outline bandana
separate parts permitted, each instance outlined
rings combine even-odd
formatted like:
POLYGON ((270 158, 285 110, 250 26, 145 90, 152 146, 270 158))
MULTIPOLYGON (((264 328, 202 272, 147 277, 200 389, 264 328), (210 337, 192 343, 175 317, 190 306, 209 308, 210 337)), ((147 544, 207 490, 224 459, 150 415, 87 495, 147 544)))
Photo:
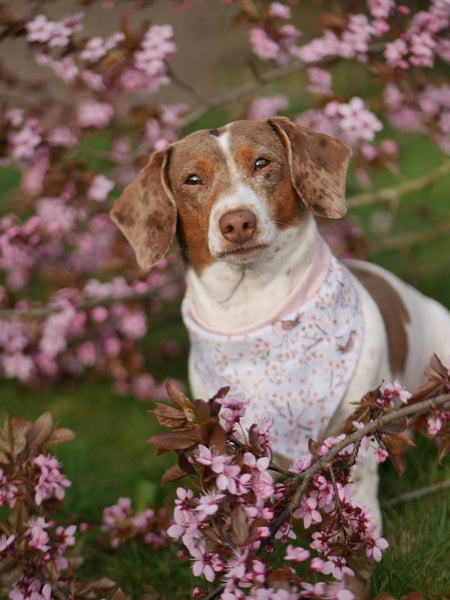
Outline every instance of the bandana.
POLYGON ((191 359, 210 398, 223 386, 230 386, 229 398, 248 399, 249 404, 242 422, 246 428, 255 423, 262 425, 269 418, 273 418, 274 451, 288 458, 306 456, 309 438, 317 440, 322 437, 332 416, 343 398, 356 368, 362 345, 364 325, 359 298, 346 268, 333 256, 321 237, 314 258, 298 283, 283 303, 263 322, 230 334, 213 330, 201 322, 188 295, 183 299, 182 314, 191 342, 191 359))

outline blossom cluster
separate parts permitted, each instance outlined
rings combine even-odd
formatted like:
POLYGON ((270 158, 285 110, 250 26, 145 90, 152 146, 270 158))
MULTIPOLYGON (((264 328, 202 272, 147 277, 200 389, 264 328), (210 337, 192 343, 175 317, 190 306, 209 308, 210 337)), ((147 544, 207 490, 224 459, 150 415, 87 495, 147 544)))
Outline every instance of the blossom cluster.
POLYGON ((109 533, 111 547, 115 548, 120 544, 133 538, 139 539, 144 543, 149 545, 157 549, 169 544, 170 539, 166 532, 172 521, 164 508, 148 508, 143 511, 133 515, 131 499, 120 497, 115 505, 104 508, 101 527, 102 531, 109 533))
MULTIPOLYGON (((52 448, 73 439, 76 433, 68 429, 54 427, 51 415, 47 412, 31 423, 18 416, 6 420, 4 428, 0 430, 0 507, 2 514, 0 541, 0 589, 12 600, 51 600, 57 598, 61 600, 81 600, 88 596, 94 600, 102 598, 115 589, 115 583, 105 577, 82 582, 74 572, 82 561, 76 536, 87 528, 85 523, 75 524, 76 516, 62 513, 67 488, 71 487, 71 481, 62 473, 62 465, 53 453, 52 448)), ((114 598, 123 600, 126 596, 119 594, 114 598)))
POLYGON ((62 583, 69 565, 65 551, 75 545, 76 525, 64 527, 51 518, 48 508, 60 506, 64 500, 66 488, 72 484, 62 473, 60 464, 47 447, 72 439, 74 435, 70 430, 54 429, 49 413, 45 413, 33 423, 26 422, 18 416, 7 422, 0 436, 0 506, 5 512, 0 539, 0 560, 2 567, 0 574, 0 586, 10 585, 10 600, 21 600, 32 597, 38 600, 51 600, 53 586, 62 583))
MULTIPOLYGON (((241 421, 247 403, 226 396, 227 388, 207 403, 197 400, 192 404, 179 392, 168 386, 169 397, 181 410, 160 406, 154 411, 157 420, 171 428, 174 432, 154 436, 149 441, 161 450, 174 449, 185 457, 178 462, 182 472, 192 476, 196 484, 193 489, 178 487, 174 513, 174 523, 168 530, 169 535, 183 544, 191 558, 193 574, 210 582, 221 581, 221 599, 226 600, 277 598, 323 598, 352 600, 361 582, 361 571, 370 571, 370 565, 381 560, 382 552, 388 545, 369 511, 353 499, 349 468, 354 462, 355 446, 347 446, 335 455, 334 460, 325 460, 323 468, 311 471, 313 464, 328 454, 345 436, 325 440, 304 458, 295 460, 288 470, 280 470, 272 461, 271 420, 247 430, 242 427, 241 421), (270 565, 270 558, 275 549, 283 554, 284 560, 289 566, 279 570, 270 565), (295 542, 301 530, 308 532, 311 540, 307 549, 295 542), (295 506, 291 504, 297 485, 303 485, 303 492, 295 506), (311 584, 308 574, 317 573, 324 579, 319 583, 311 584), (284 481, 276 481, 271 474, 273 470, 283 473, 284 481)), ((171 470, 167 480, 177 478, 180 474, 171 470)), ((203 592, 198 588, 195 596, 200 598, 203 592)))
POLYGON ((141 399, 160 396, 158 384, 144 369, 144 358, 136 343, 147 334, 149 314, 157 311, 163 303, 179 295, 182 283, 178 260, 175 255, 162 262, 154 272, 141 274, 141 278, 117 276, 104 283, 98 277, 104 261, 108 260, 116 231, 107 217, 103 212, 83 218, 70 203, 55 199, 42 199, 37 202, 38 214, 21 223, 10 215, 0 220, 0 269, 5 274, 6 286, 0 286, 1 304, 5 308, 19 292, 22 297, 13 304, 17 314, 13 318, 0 320, 0 369, 4 377, 15 378, 28 385, 49 384, 68 376, 78 378, 92 367, 115 380, 118 391, 135 393, 141 399), (35 308, 35 301, 22 295, 36 280, 46 280, 49 260, 53 266, 53 278, 60 276, 64 284, 49 293, 46 310, 39 319, 39 328, 35 322, 20 316, 35 308), (64 276, 67 271, 74 274, 73 281, 64 276), (125 297, 136 298, 133 302, 121 302, 125 297), (147 302, 138 301, 141 296, 148 296, 147 302), (78 221, 79 228, 73 224, 78 221))
MULTIPOLYGON (((380 535, 380 526, 374 514, 353 498, 352 467, 363 462, 367 451, 374 451, 377 462, 383 462, 389 457, 400 475, 404 469, 403 445, 410 442, 404 433, 411 425, 436 439, 440 459, 448 452, 450 368, 434 356, 426 372, 424 384, 412 395, 398 382, 383 381, 378 388, 367 393, 346 421, 345 434, 309 443, 309 454, 294 460, 288 468, 280 467, 273 456, 271 430, 273 419, 246 429, 241 423, 248 402, 228 396, 229 388, 223 388, 207 402, 200 400, 190 401, 176 388, 167 382, 167 393, 176 408, 160 404, 153 412, 156 420, 171 431, 155 435, 149 440, 160 453, 175 449, 179 463, 167 471, 162 483, 177 480, 187 475, 192 479, 192 487, 177 487, 173 520, 167 533, 184 546, 191 561, 193 574, 219 586, 215 591, 222 600, 279 600, 310 599, 351 600, 361 597, 365 579, 369 578, 373 564, 380 561, 389 542, 380 535), (285 567, 277 570, 273 558, 282 555, 285 567), (426 408, 419 403, 427 399, 426 408), (412 415, 410 422, 403 414, 412 415)), ((194 592, 194 597, 201 598, 209 592, 199 587, 194 592)), ((125 503, 124 512, 129 511, 129 503, 125 503)))

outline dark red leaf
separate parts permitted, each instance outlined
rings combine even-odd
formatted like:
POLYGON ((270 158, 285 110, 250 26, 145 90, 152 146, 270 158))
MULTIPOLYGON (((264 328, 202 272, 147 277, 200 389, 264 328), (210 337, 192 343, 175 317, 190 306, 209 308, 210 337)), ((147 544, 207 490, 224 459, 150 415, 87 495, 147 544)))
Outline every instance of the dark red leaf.
POLYGON ((40 415, 36 420, 31 426, 28 430, 26 434, 27 443, 30 448, 36 448, 45 442, 51 433, 53 426, 53 421, 50 413, 47 411, 40 415))
POLYGON ((167 470, 164 474, 161 480, 161 486, 163 486, 170 482, 178 480, 186 476, 188 474, 177 465, 174 465, 167 470))
POLYGON ((209 447, 211 451, 215 454, 223 454, 225 450, 227 440, 225 431, 219 423, 215 423, 210 433, 209 438, 209 447))
POLYGON ((187 425, 187 421, 185 413, 176 408, 161 404, 158 404, 157 408, 151 412, 159 424, 170 429, 179 429, 187 425))
POLYGON ((186 427, 186 428, 174 431, 157 434, 151 437, 147 442, 153 445, 159 450, 158 454, 172 450, 184 450, 202 441, 199 431, 193 427, 186 427))

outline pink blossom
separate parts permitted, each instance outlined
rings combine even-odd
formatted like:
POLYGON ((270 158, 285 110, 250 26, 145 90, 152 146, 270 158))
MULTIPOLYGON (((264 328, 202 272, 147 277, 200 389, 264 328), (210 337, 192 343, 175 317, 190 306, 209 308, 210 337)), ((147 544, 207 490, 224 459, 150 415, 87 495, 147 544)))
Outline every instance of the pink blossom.
POLYGON ((7 538, 6 535, 1 535, 0 538, 0 554, 4 552, 14 541, 16 537, 15 535, 11 535, 7 538))
POLYGON ((341 118, 340 126, 350 143, 360 139, 371 141, 374 139, 375 133, 382 129, 382 124, 373 113, 367 110, 362 99, 358 97, 353 97, 348 104, 340 104, 339 109, 339 114, 341 118))
POLYGON ((255 99, 250 105, 248 109, 248 120, 258 120, 276 115, 281 110, 288 108, 288 101, 285 95, 279 94, 273 96, 255 99))
POLYGON ((114 187, 114 182, 110 180, 105 176, 101 174, 97 174, 94 178, 89 188, 87 193, 87 197, 92 200, 99 202, 103 202, 107 198, 109 193, 114 187))
POLYGON ((291 561, 298 563, 303 562, 309 558, 310 552, 304 548, 298 547, 291 545, 287 545, 284 560, 291 561))
POLYGON ((240 467, 237 465, 233 465, 229 464, 230 461, 223 460, 232 457, 218 456, 213 459, 211 467, 214 472, 217 473, 216 484, 218 489, 222 491, 228 490, 232 494, 237 494, 237 482, 240 472, 240 467))
POLYGON ((43 517, 37 517, 26 523, 28 529, 24 533, 25 536, 29 537, 28 546, 32 549, 45 553, 51 548, 47 544, 49 541, 48 533, 44 530, 50 526, 43 517))
POLYGON ((368 557, 372 556, 375 561, 377 562, 381 561, 382 557, 382 552, 390 545, 385 538, 381 537, 374 537, 379 534, 379 530, 377 527, 372 533, 370 537, 365 541, 366 547, 366 556, 368 557))
POLYGON ((427 67, 432 68, 434 63, 434 52, 436 43, 428 31, 423 31, 416 34, 411 34, 410 43, 410 63, 418 67, 427 67))
POLYGON ((389 456, 387 451, 385 449, 378 447, 375 451, 375 456, 377 463, 381 463, 385 462, 388 457, 389 456))
POLYGON ((9 481, 4 473, 3 469, 0 468, 0 507, 8 505, 10 509, 14 508, 16 504, 17 498, 19 494, 19 489, 14 484, 9 481))
POLYGON ((316 67, 312 67, 306 70, 310 81, 307 87, 308 91, 312 93, 327 95, 331 95, 332 91, 331 86, 332 81, 331 74, 327 71, 323 69, 316 67))
POLYGON ((327 560, 323 560, 317 557, 311 561, 311 570, 320 572, 324 574, 331 574, 336 579, 341 581, 347 573, 347 575, 354 576, 353 570, 348 567, 346 559, 339 556, 328 555, 327 560))
POLYGON ((201 540, 196 548, 191 548, 191 554, 195 560, 193 564, 192 570, 194 575, 198 577, 204 576, 207 581, 212 582, 214 581, 216 576, 213 568, 212 563, 214 556, 209 554, 206 548, 206 544, 204 540, 201 540))
POLYGON ((17 127, 23 123, 24 119, 24 115, 25 111, 22 109, 15 108, 11 108, 6 110, 4 116, 5 120, 15 127, 17 127))
POLYGON ((79 105, 77 112, 78 122, 81 127, 94 127, 98 129, 103 129, 109 124, 114 114, 114 110, 112 106, 105 102, 99 102, 92 100, 88 100, 79 105))
POLYGON ((76 525, 71 525, 66 528, 61 526, 57 527, 55 532, 59 539, 59 542, 64 550, 67 546, 74 546, 76 542, 75 534, 77 527, 76 525))
POLYGON ((36 118, 26 120, 22 128, 22 129, 16 132, 10 132, 8 135, 8 139, 11 146, 11 154, 14 159, 19 161, 32 159, 34 156, 37 148, 42 140, 42 130, 36 118))
POLYGON ((275 17, 273 18, 287 19, 291 18, 291 8, 279 2, 272 2, 270 6, 269 11, 270 16, 275 17))
POLYGON ((105 47, 103 38, 98 36, 89 39, 86 44, 82 52, 80 52, 80 59, 85 60, 89 62, 95 62, 102 58, 107 53, 107 49, 105 47))
POLYGON ((140 339, 147 333, 147 317, 142 307, 131 308, 124 305, 118 306, 116 304, 112 311, 119 320, 117 324, 118 330, 131 339, 140 339))
POLYGON ((406 390, 397 379, 393 384, 384 380, 383 381, 380 390, 384 401, 388 402, 389 406, 394 406, 393 402, 397 399, 406 404, 411 397, 411 393, 406 390))
POLYGON ((4 374, 8 378, 15 378, 24 383, 29 383, 36 372, 34 363, 31 357, 19 352, 11 354, 5 354, 1 357, 0 361, 4 374))
POLYGON ((427 429, 429 434, 435 436, 439 434, 442 429, 442 420, 439 414, 435 414, 437 415, 433 415, 427 419, 427 429))
POLYGON ((35 489, 35 500, 38 507, 44 501, 50 498, 54 495, 60 501, 64 499, 65 493, 65 488, 69 487, 71 483, 68 479, 64 477, 60 471, 61 466, 55 457, 41 454, 32 461, 40 471, 39 479, 35 489))
POLYGON ((196 511, 198 511, 198 517, 200 521, 204 521, 212 515, 216 514, 219 508, 220 499, 221 501, 225 496, 225 494, 217 493, 208 493, 200 496, 198 500, 198 504, 195 508, 196 511))
POLYGON ((312 491, 309 496, 304 495, 301 500, 300 507, 294 512, 294 517, 303 519, 304 528, 307 529, 313 524, 318 523, 322 521, 322 516, 316 509, 318 506, 318 502, 317 500, 318 494, 316 491, 312 491))
POLYGON ((54 358, 61 352, 67 348, 67 334, 69 331, 75 315, 74 307, 66 306, 62 311, 50 315, 44 322, 41 329, 42 335, 39 344, 40 351, 49 356, 54 358))
POLYGON ((39 42, 44 43, 48 42, 53 34, 55 24, 47 19, 45 15, 39 13, 33 20, 26 23, 27 35, 27 40, 30 42, 39 42))
POLYGON ((386 61, 389 65, 396 66, 405 69, 409 66, 405 58, 408 53, 408 47, 406 42, 403 38, 399 38, 393 42, 387 43, 385 47, 384 54, 386 61))
POLYGON ((172 54, 176 51, 176 47, 173 41, 173 30, 171 25, 165 25, 161 26, 153 25, 146 32, 142 40, 141 49, 136 51, 134 55, 134 66, 124 73, 121 79, 122 84, 127 89, 140 89, 143 91, 156 91, 160 85, 166 84, 169 80, 166 76, 166 65, 172 54), (134 74, 134 82, 131 80, 134 74))
POLYGON ((277 59, 280 50, 278 44, 269 38, 264 30, 258 27, 255 27, 249 30, 250 41, 252 45, 254 53, 263 60, 277 59))
POLYGON ((41 148, 37 151, 32 164, 23 173, 21 186, 28 194, 37 195, 41 193, 45 176, 50 165, 48 149, 41 148))
POLYGON ((73 230, 76 220, 76 213, 74 209, 69 206, 60 198, 42 198, 38 201, 36 212, 44 229, 51 235, 56 237, 60 237, 73 230))
POLYGON ((394 0, 367 0, 368 7, 373 17, 378 18, 388 18, 390 14, 395 8, 395 4, 394 0))

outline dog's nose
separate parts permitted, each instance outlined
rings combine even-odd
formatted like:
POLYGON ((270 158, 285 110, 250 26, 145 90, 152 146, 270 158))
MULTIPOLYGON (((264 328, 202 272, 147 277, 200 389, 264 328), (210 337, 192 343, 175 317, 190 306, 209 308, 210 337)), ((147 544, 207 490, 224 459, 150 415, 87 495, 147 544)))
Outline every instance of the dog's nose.
POLYGON ((254 213, 247 209, 238 209, 226 213, 219 219, 219 227, 222 234, 228 241, 235 243, 242 243, 252 238, 256 230, 257 221, 254 213))

